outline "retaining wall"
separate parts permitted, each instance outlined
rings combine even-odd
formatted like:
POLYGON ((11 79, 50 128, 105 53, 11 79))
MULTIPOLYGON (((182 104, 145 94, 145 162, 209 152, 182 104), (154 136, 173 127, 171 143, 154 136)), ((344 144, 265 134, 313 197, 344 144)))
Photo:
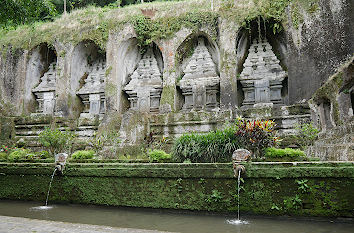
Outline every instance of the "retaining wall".
MULTIPOLYGON (((49 203, 72 203, 120 206, 176 209, 191 210, 204 210, 222 212, 237 212, 237 180, 233 177, 232 164, 129 164, 107 163, 96 164, 88 163, 72 163, 67 165, 63 176, 55 176, 53 182, 49 199, 49 203)), ((328 216, 333 217, 354 217, 354 163, 340 162, 331 163, 315 162, 299 162, 295 163, 245 163, 246 171, 241 182, 240 201, 240 212, 257 214, 272 215, 328 216)), ((0 199, 28 200, 44 202, 54 165, 46 163, 0 163, 0 199)))

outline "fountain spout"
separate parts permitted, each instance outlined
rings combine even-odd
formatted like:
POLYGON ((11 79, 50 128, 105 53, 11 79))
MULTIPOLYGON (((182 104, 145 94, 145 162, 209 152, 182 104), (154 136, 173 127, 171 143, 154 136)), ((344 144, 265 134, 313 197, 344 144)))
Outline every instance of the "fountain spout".
POLYGON ((55 163, 56 173, 60 175, 63 175, 64 170, 66 162, 66 160, 68 156, 66 153, 58 153, 60 154, 56 154, 55 159, 55 163))
POLYGON ((248 161, 251 157, 251 152, 245 149, 237 149, 239 150, 235 150, 232 156, 232 158, 234 174, 235 177, 238 178, 240 174, 245 173, 246 169, 245 166, 244 166, 239 163, 246 161, 248 161))

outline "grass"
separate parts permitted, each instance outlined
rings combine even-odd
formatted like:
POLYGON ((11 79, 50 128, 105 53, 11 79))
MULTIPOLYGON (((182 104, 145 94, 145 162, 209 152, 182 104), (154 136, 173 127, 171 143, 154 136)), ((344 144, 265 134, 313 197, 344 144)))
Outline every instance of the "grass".
MULTIPOLYGON (((30 50, 42 43, 52 44, 57 40, 63 43, 71 43, 74 45, 84 40, 93 40, 101 49, 105 49, 110 32, 118 32, 126 25, 133 25, 137 18, 142 16, 141 9, 154 9, 156 13, 152 20, 153 23, 147 39, 153 40, 167 38, 171 37, 183 26, 194 30, 203 26, 214 28, 216 34, 217 30, 214 25, 210 25, 210 23, 215 23, 214 17, 222 17, 229 22, 235 22, 239 25, 246 27, 250 21, 257 19, 259 16, 265 19, 273 18, 273 29, 281 29, 280 24, 286 21, 285 10, 290 2, 298 2, 302 3, 305 0, 259 0, 255 1, 245 0, 231 0, 215 1, 215 7, 212 12, 209 0, 187 0, 183 1, 165 1, 161 2, 157 1, 153 2, 126 6, 121 8, 99 7, 90 6, 86 8, 75 10, 68 14, 60 16, 52 22, 38 22, 28 25, 19 26, 16 30, 5 31, 0 29, 0 46, 4 50, 10 43, 13 49, 19 48, 30 50), (205 25, 201 25, 204 21, 205 25)), ((317 9, 315 3, 319 0, 311 0, 310 11, 317 9)), ((59 55, 61 51, 57 51, 59 55)))
POLYGON ((21 48, 29 50, 44 42, 51 44, 57 39, 62 42, 69 42, 76 44, 83 40, 88 39, 92 40, 104 50, 109 32, 119 31, 124 24, 130 24, 135 16, 142 15, 141 9, 148 8, 154 8, 157 12, 153 20, 170 19, 176 17, 193 9, 199 12, 210 11, 208 5, 206 4, 207 0, 190 0, 188 1, 182 1, 154 2, 135 5, 131 5, 121 8, 112 9, 107 7, 102 8, 92 6, 82 9, 75 10, 67 15, 63 15, 52 22, 38 22, 28 25, 19 26, 16 30, 6 31, 0 31, 0 45, 6 45, 10 44, 15 48, 21 48))

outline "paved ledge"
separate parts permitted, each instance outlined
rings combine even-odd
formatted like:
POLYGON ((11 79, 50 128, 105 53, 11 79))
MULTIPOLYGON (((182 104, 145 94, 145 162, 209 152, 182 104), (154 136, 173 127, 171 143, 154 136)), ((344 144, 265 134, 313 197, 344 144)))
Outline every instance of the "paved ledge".
POLYGON ((50 232, 71 233, 134 233, 163 233, 160 231, 148 230, 125 228, 118 228, 103 226, 83 224, 78 224, 62 222, 42 220, 22 218, 20 217, 16 217, 0 216, 0 233, 46 233, 50 232))

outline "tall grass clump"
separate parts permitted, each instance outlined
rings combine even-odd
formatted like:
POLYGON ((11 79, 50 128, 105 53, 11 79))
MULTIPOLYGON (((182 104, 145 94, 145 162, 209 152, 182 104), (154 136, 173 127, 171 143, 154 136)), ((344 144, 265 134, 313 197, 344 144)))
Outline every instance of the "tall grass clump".
POLYGON ((172 150, 172 152, 174 159, 180 162, 187 161, 203 163, 204 162, 212 163, 217 162, 230 162, 232 153, 237 149, 241 147, 239 139, 236 134, 237 129, 235 125, 230 125, 224 129, 210 132, 206 134, 199 134, 193 133, 189 134, 185 134, 175 140, 172 150))

